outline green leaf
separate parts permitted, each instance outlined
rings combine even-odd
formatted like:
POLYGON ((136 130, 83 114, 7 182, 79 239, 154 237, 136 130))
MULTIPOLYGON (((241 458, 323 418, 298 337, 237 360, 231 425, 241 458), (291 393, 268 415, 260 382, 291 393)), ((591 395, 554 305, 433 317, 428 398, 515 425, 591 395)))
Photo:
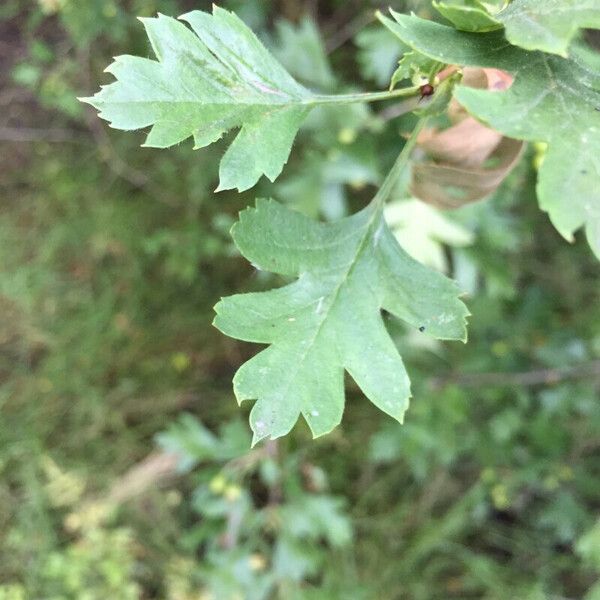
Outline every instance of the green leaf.
POLYGON ((540 50, 551 53, 567 56, 568 46, 579 28, 600 28, 600 0, 515 0, 495 17, 505 25, 507 39, 513 44, 529 50, 540 50))
POLYGON ((276 187, 276 194, 282 201, 309 216, 323 215, 326 220, 335 220, 348 215, 346 185, 361 189, 368 184, 377 185, 381 181, 374 149, 368 144, 362 144, 357 147, 351 147, 341 151, 336 149, 327 153, 317 152, 308 152, 297 171, 280 180, 276 187))
POLYGON ((371 79, 381 86, 387 86, 402 51, 398 43, 390 33, 384 29, 371 27, 361 30, 354 39, 355 43, 358 47, 357 59, 359 63, 362 76, 366 79, 371 79))
POLYGON ((491 31, 502 27, 502 23, 500 22, 490 14, 483 3, 478 0, 463 0, 459 3, 433 2, 433 6, 448 20, 459 30, 474 32, 480 32, 491 31))
POLYGON ((352 531, 351 524, 344 510, 345 504, 344 499, 326 495, 313 495, 303 494, 298 499, 283 506, 281 510, 281 520, 285 533, 292 538, 316 540, 323 538, 333 547, 343 547, 352 541, 352 531))
POLYGON ((436 66, 440 64, 439 61, 434 60, 420 53, 413 51, 405 53, 400 60, 396 69, 392 76, 390 84, 390 88, 394 88, 398 83, 406 79, 410 79, 419 84, 419 79, 427 80, 434 71, 436 66))
POLYGON ((224 155, 220 167, 220 189, 237 188, 241 191, 252 187, 264 173, 272 181, 279 175, 288 158, 294 138, 311 107, 306 101, 312 94, 294 80, 273 57, 244 23, 232 13, 214 5, 212 15, 196 10, 181 17, 191 26, 195 34, 180 21, 161 15, 157 18, 142 19, 158 60, 129 56, 119 56, 107 69, 118 81, 102 88, 94 97, 82 99, 101 111, 99 116, 109 121, 116 129, 133 130, 153 126, 144 145, 164 149, 194 136, 195 148, 204 147, 220 139, 228 130, 239 127, 240 131, 224 155))
POLYGON ((327 91, 336 87, 336 80, 330 65, 320 33, 312 19, 306 17, 296 26, 292 23, 283 20, 276 23, 278 42, 272 51, 281 63, 293 76, 306 85, 314 86, 321 91, 327 91))
MULTIPOLYGON (((241 191, 251 188, 264 173, 272 182, 278 177, 288 159, 295 136, 311 109, 321 105, 361 103, 417 94, 414 87, 387 92, 353 93, 334 95, 317 95, 300 85, 268 51, 253 33, 235 14, 215 6, 212 14, 194 11, 182 16, 192 30, 177 20, 161 15, 156 18, 142 19, 158 60, 129 56, 119 56, 107 69, 117 80, 90 98, 80 98, 99 110, 99 115, 117 129, 132 130, 151 127, 144 146, 166 148, 193 137, 197 149, 215 142, 231 129, 241 129, 221 159, 219 190, 237 188, 241 191)), ((319 78, 329 78, 325 70, 327 64, 321 64, 319 78)), ((314 51, 314 30, 311 34, 314 51)), ((307 64, 315 59, 314 53, 307 64)))
POLYGON ((418 261, 439 271, 444 272, 448 271, 448 263, 444 251, 444 245, 455 247, 463 247, 472 244, 474 240, 473 233, 461 225, 449 219, 440 211, 418 200, 412 199, 394 201, 386 206, 384 212, 386 221, 393 232, 398 242, 407 253, 418 261))
POLYGON ((513 138, 548 143, 548 151, 539 172, 538 193, 541 208, 548 213, 557 230, 568 240, 572 241, 574 231, 585 226, 591 248, 600 259, 600 189, 597 184, 600 168, 600 75, 584 63, 538 52, 530 52, 507 44, 502 31, 477 34, 464 32, 415 17, 392 13, 396 22, 383 18, 384 24, 399 37, 401 41, 428 56, 446 63, 503 69, 513 74, 515 79, 509 90, 502 92, 485 91, 463 86, 456 86, 455 97, 472 114, 493 128, 513 138))
POLYGON ((277 438, 288 433, 302 413, 315 437, 329 432, 341 421, 344 405, 344 368, 350 374, 369 399, 385 412, 401 422, 410 396, 410 383, 401 358, 385 327, 381 312, 383 308, 415 328, 424 327, 426 332, 440 339, 466 339, 465 319, 469 312, 458 298, 456 284, 416 262, 400 248, 385 222, 378 204, 373 203, 355 215, 331 224, 316 222, 272 201, 258 200, 255 208, 244 210, 231 233, 242 254, 258 268, 298 279, 287 286, 266 292, 236 295, 223 299, 217 304, 215 324, 222 332, 238 339, 271 345, 240 368, 233 380, 237 401, 256 399, 250 418, 255 443, 266 437, 277 438))

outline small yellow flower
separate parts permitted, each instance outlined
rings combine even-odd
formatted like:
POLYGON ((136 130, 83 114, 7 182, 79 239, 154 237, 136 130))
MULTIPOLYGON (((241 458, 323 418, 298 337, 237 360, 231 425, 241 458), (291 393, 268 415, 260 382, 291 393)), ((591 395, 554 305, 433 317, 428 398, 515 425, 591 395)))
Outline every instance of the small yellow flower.
POLYGON ((574 478, 574 474, 573 471, 571 467, 567 465, 562 465, 559 469, 558 474, 558 478, 563 481, 570 481, 574 478))
POLYGON ((227 483, 225 478, 220 474, 218 474, 210 481, 209 486, 210 491, 215 494, 220 494, 224 492, 227 483))
POLYGON ((508 345, 503 341, 497 341, 492 344, 491 350, 493 354, 498 357, 503 357, 508 353, 509 349, 508 345))
POLYGON ((179 352, 174 354, 171 358, 171 365, 176 371, 180 373, 188 369, 191 362, 189 356, 183 352, 179 352))
POLYGON ((510 502, 507 491, 506 486, 502 484, 497 484, 492 488, 491 492, 491 496, 494 507, 499 510, 505 510, 510 506, 510 502))
POLYGON ((258 553, 252 553, 249 558, 249 562, 250 566, 253 571, 261 571, 265 569, 267 563, 265 558, 262 554, 258 553))
POLYGON ((242 491, 240 487, 234 484, 229 484, 231 485, 227 485, 224 491, 224 495, 227 501, 231 502, 235 502, 240 496, 242 491))
POLYGON ((560 483, 558 477, 554 475, 549 475, 544 479, 543 484, 546 490, 550 491, 554 491, 555 490, 559 487, 560 483))
POLYGON ((38 0, 39 5, 43 13, 47 15, 51 15, 56 13, 62 8, 64 4, 64 0, 38 0))

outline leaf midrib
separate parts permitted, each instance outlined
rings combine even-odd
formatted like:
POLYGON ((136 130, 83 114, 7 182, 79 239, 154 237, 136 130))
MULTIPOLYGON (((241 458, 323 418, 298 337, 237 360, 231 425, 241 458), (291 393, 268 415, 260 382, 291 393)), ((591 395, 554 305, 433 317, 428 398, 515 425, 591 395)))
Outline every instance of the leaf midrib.
MULTIPOLYGON (((350 277, 352 271, 358 262, 361 255, 365 247, 365 242, 372 237, 372 226, 377 217, 381 215, 381 208, 376 208, 371 216, 365 224, 365 232, 357 247, 353 260, 349 262, 338 284, 329 296, 330 300, 322 314, 322 318, 316 327, 315 332, 310 341, 306 346, 299 359, 295 362, 295 366, 283 390, 285 394, 297 376, 306 358, 313 347, 337 300, 339 294, 343 286, 350 277)), ((342 370, 346 367, 342 364, 342 370)))

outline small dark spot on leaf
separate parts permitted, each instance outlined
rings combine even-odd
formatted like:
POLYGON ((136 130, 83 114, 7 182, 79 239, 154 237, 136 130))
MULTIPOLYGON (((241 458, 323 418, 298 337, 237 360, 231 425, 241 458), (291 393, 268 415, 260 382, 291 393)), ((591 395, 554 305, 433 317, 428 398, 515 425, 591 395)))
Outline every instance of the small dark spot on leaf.
POLYGON ((420 332, 424 332, 426 328, 424 327, 426 326, 420 326, 419 329, 420 332))
POLYGON ((589 172, 586 170, 581 170, 581 174, 586 174, 589 172))
POLYGON ((599 112, 600 112, 600 106, 596 106, 598 107, 595 107, 595 110, 599 112))

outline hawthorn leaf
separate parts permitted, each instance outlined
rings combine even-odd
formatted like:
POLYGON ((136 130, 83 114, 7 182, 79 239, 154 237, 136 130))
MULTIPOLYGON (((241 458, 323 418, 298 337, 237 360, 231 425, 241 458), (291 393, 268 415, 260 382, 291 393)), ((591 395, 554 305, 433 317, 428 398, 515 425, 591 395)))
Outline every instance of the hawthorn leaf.
POLYGON ((495 16, 504 25, 506 38, 513 44, 529 50, 537 50, 567 56, 568 46, 579 28, 600 28, 600 0, 514 0, 505 9, 495 16))
POLYGON ((398 350, 387 332, 381 313, 382 309, 439 339, 466 339, 466 306, 459 300, 457 284, 413 260, 402 250, 385 222, 381 209, 375 202, 353 216, 328 224, 314 221, 271 200, 257 200, 256 207, 244 210, 231 233, 242 254, 258 268, 297 279, 284 287, 264 292, 234 295, 223 299, 216 306, 215 326, 230 337, 270 345, 243 365, 234 376, 234 389, 238 402, 256 399, 250 417, 254 444, 267 437, 273 439, 287 434, 302 414, 315 437, 328 433, 340 423, 344 407, 344 369, 348 372, 369 399, 384 412, 401 422, 410 398, 410 382, 398 350))
POLYGON ((572 241, 574 232, 581 227, 585 227, 589 243, 596 256, 600 259, 600 188, 597 183, 600 175, 600 74, 581 61, 535 51, 529 51, 513 46, 505 39, 502 31, 483 33, 463 32, 413 16, 400 15, 392 11, 395 21, 382 17, 382 22, 406 44, 425 55, 445 63, 502 69, 514 75, 513 85, 506 91, 487 91, 459 85, 454 90, 455 98, 474 116, 484 123, 510 137, 522 140, 547 142, 548 150, 539 172, 537 187, 540 207, 547 212, 555 227, 567 240, 572 241))
POLYGON ((99 110, 99 116, 108 121, 112 127, 123 130, 134 130, 152 126, 144 146, 160 148, 170 147, 193 136, 195 148, 205 147, 218 140, 231 128, 241 129, 223 156, 220 166, 220 190, 236 188, 242 191, 252 187, 264 173, 272 182, 281 173, 298 130, 311 108, 312 93, 298 83, 272 56, 249 28, 232 12, 213 6, 213 14, 194 11, 179 17, 190 25, 192 30, 178 20, 163 15, 142 19, 157 60, 131 56, 120 56, 106 69, 117 79, 92 97, 81 99, 99 110))

